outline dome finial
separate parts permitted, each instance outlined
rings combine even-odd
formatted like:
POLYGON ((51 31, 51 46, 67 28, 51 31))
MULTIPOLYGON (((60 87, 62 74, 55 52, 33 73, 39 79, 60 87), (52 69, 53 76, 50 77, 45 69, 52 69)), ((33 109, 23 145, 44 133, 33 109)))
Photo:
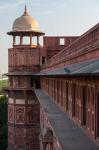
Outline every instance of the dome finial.
POLYGON ((25 6, 24 15, 28 15, 27 8, 26 4, 25 6))

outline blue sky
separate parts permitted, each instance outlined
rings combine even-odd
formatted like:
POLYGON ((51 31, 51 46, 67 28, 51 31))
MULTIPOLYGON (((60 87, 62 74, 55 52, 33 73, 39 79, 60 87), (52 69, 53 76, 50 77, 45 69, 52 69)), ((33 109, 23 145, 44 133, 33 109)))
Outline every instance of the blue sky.
POLYGON ((7 72, 8 61, 7 56, 8 58, 8 50, 12 45, 12 39, 10 36, 6 35, 6 32, 10 31, 12 27, 13 21, 18 17, 22 15, 24 10, 24 5, 26 4, 28 8, 29 12, 33 17, 37 19, 39 23, 42 30, 43 31, 48 35, 58 36, 59 35, 67 35, 65 36, 72 35, 80 35, 96 24, 99 20, 99 0, 0 0, 0 68, 2 72, 7 72))

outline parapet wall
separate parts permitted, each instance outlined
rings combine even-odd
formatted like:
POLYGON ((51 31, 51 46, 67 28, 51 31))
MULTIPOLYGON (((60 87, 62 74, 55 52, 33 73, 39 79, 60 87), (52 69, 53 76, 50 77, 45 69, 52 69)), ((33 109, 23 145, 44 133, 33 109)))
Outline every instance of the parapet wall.
POLYGON ((77 39, 78 39, 78 36, 45 36, 43 39, 43 45, 45 50, 46 48, 46 52, 47 56, 46 55, 47 60, 54 56, 55 55, 59 52, 64 48, 71 44, 72 43, 77 39))
POLYGON ((42 65, 42 70, 48 70, 62 66, 69 64, 71 64, 94 58, 99 57, 99 24, 98 24, 92 28, 86 32, 86 33, 81 36, 76 40, 70 44, 68 45, 70 46, 65 46, 65 48, 59 52, 45 63, 46 64, 42 65))

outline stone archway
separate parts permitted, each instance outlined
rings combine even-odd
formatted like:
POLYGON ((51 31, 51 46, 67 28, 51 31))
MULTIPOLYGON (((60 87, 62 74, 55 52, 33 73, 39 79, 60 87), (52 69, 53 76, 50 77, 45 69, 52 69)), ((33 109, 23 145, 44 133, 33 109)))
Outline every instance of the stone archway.
POLYGON ((54 140, 53 132, 50 128, 46 128, 43 133, 42 142, 43 146, 43 150, 53 150, 53 138, 54 140))

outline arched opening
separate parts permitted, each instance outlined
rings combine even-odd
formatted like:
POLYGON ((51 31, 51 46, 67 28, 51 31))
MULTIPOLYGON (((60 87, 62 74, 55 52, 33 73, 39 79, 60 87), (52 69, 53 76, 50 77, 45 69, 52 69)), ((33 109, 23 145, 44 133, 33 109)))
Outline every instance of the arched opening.
POLYGON ((32 85, 30 86, 35 88, 36 87, 34 78, 31 78, 30 84, 32 85))
POLYGON ((32 41, 33 45, 37 45, 37 37, 36 36, 32 38, 32 41))
POLYGON ((17 36, 15 38, 15 45, 19 45, 20 43, 20 38, 21 37, 17 36))
POLYGON ((30 45, 30 37, 28 36, 24 36, 23 39, 23 45, 30 45))
POLYGON ((46 61, 46 59, 43 55, 41 58, 41 65, 45 63, 46 61))
POLYGON ((45 44, 43 43, 44 41, 42 37, 39 37, 39 44, 42 46, 45 44))
POLYGON ((43 149, 46 150, 53 150, 53 131, 51 129, 47 128, 44 130, 43 136, 43 140, 42 138, 43 144, 43 149))
POLYGON ((11 76, 9 79, 9 86, 12 87, 13 85, 13 78, 11 76))

